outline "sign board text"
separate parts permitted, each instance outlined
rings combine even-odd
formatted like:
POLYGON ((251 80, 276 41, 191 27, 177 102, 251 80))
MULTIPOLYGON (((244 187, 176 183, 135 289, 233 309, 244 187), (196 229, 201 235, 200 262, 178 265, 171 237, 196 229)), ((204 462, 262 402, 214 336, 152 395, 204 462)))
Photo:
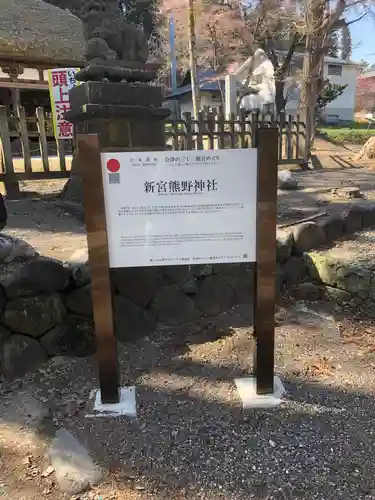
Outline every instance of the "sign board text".
POLYGON ((207 151, 102 153, 102 170, 110 267, 132 267, 250 262, 256 261, 257 149, 207 151))

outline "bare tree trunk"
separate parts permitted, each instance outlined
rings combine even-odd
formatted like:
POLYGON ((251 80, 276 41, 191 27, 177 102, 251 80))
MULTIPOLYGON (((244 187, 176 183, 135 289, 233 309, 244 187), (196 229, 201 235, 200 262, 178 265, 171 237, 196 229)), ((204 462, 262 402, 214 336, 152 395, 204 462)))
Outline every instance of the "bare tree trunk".
POLYGON ((313 46, 312 40, 308 40, 306 44, 306 52, 303 67, 302 86, 300 96, 300 115, 301 121, 305 123, 305 139, 302 153, 306 163, 309 159, 311 147, 311 141, 313 134, 315 119, 315 103, 316 101, 314 93, 316 92, 318 75, 312 70, 317 64, 317 54, 314 53, 311 47, 313 46))
POLYGON ((285 112, 286 104, 287 101, 284 94, 285 86, 285 81, 280 81, 276 80, 275 83, 275 97, 276 111, 278 116, 281 112, 285 112))
POLYGON ((197 75, 197 67, 196 46, 195 21, 194 0, 189 0, 188 7, 188 11, 189 21, 188 25, 189 47, 190 69, 191 81, 192 95, 194 114, 194 118, 197 119, 198 118, 198 114, 201 108, 199 83, 197 75))
POLYGON ((285 87, 290 67, 300 36, 298 33, 294 33, 286 55, 282 61, 280 61, 280 56, 276 49, 274 39, 271 33, 268 33, 265 45, 265 50, 274 68, 275 90, 275 101, 277 114, 284 112, 286 107, 287 99, 285 95, 285 87))
POLYGON ((327 38, 335 23, 337 23, 344 11, 346 6, 346 0, 337 0, 335 8, 331 13, 327 9, 327 0, 305 0, 305 19, 306 43, 300 99, 299 111, 301 119, 306 125, 305 139, 302 153, 306 163, 308 161, 314 138, 316 107, 317 97, 321 88, 323 77, 322 73, 324 58, 326 51, 326 44, 327 38))
POLYGON ((311 148, 313 144, 316 120, 316 105, 317 97, 321 89, 322 81, 322 75, 321 71, 322 65, 322 59, 324 56, 323 49, 319 40, 308 40, 307 45, 307 52, 305 56, 303 70, 303 83, 300 98, 300 113, 301 119, 306 125, 306 135, 304 157, 307 162, 310 154, 311 148))
POLYGON ((306 39, 305 53, 303 65, 302 86, 301 86, 299 110, 301 119, 305 124, 305 139, 302 153, 306 163, 309 159, 312 143, 311 143, 315 126, 315 117, 318 82, 321 76, 322 59, 324 56, 324 49, 325 40, 322 39, 323 33, 323 22, 325 14, 325 2, 322 0, 309 0, 305 15, 307 36, 306 39))

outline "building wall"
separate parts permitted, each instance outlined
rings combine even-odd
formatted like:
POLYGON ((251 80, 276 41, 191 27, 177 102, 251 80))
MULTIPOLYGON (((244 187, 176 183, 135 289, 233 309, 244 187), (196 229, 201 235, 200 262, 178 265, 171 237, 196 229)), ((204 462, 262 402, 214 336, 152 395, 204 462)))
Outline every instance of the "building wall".
POLYGON ((367 93, 356 97, 356 111, 360 113, 366 113, 373 112, 375 109, 375 93, 367 93))
MULTIPOLYGON (((334 84, 347 86, 342 95, 327 105, 322 114, 323 118, 326 115, 337 115, 340 119, 348 121, 354 120, 356 95, 357 68, 355 65, 343 64, 332 64, 331 62, 324 65, 324 78, 330 80, 334 84), (341 67, 342 75, 331 75, 329 68, 331 66, 336 66, 341 67)), ((299 90, 295 88, 291 98, 287 104, 287 112, 294 114, 297 112, 299 104, 299 90)))
MULTIPOLYGON (((207 106, 211 108, 217 108, 222 106, 222 102, 220 94, 216 93, 202 92, 201 95, 201 107, 207 106)), ((193 116, 193 108, 192 97, 191 93, 183 95, 178 98, 179 106, 179 110, 178 114, 182 119, 184 113, 191 113, 193 116)), ((164 104, 167 105, 167 102, 164 104)))
POLYGON ((341 96, 340 96, 334 101, 328 104, 325 111, 326 114, 337 114, 342 119, 350 121, 354 119, 356 95, 356 85, 358 70, 355 65, 342 65, 342 76, 338 76, 330 75, 328 71, 328 64, 325 64, 324 75, 334 84, 347 85, 347 87, 341 96))
MULTIPOLYGON (((331 80, 333 84, 347 85, 347 87, 342 95, 332 102, 327 105, 325 113, 337 115, 344 120, 354 120, 356 93, 357 66, 349 64, 338 64, 331 58, 324 64, 324 77, 331 80), (341 75, 332 75, 332 66, 341 68, 341 75)), ((243 99, 241 106, 248 110, 255 109, 259 109, 265 111, 275 100, 274 68, 272 64, 262 51, 258 51, 258 55, 254 62, 254 70, 252 79, 249 84, 258 90, 258 94, 247 96, 243 99)), ((297 71, 302 67, 303 58, 299 57, 295 62, 291 70, 291 74, 286 85, 286 94, 288 98, 286 111, 293 114, 297 112, 299 104, 299 95, 297 71)))
POLYGON ((360 78, 357 78, 356 101, 356 112, 364 114, 375 111, 375 71, 370 71, 360 76, 360 78))
POLYGON ((192 98, 191 94, 187 94, 182 96, 179 98, 179 114, 182 119, 184 115, 184 113, 189 113, 193 114, 193 107, 192 98))
MULTIPOLYGON (((330 115, 338 115, 339 119, 350 121, 354 120, 355 107, 356 101, 356 90, 357 68, 355 65, 332 62, 332 57, 325 63, 324 70, 324 77, 328 79, 334 84, 347 85, 342 95, 332 102, 328 104, 323 114, 330 115), (332 66, 337 67, 337 72, 341 72, 341 74, 332 74, 332 66)), ((270 112, 270 106, 274 105, 275 101, 275 89, 273 65, 263 51, 257 51, 254 63, 254 69, 250 85, 254 88, 258 90, 258 94, 246 96, 242 101, 241 107, 248 110, 257 109, 266 112, 270 112)), ((297 114, 299 103, 299 93, 297 77, 292 75, 286 85, 286 94, 288 98, 286 109, 287 113, 297 114)), ((217 107, 221 106, 221 97, 219 93, 214 93, 202 92, 201 97, 201 102, 202 106, 217 107)), ((191 94, 181 95, 179 99, 180 117, 186 112, 193 114, 193 108, 191 94)))

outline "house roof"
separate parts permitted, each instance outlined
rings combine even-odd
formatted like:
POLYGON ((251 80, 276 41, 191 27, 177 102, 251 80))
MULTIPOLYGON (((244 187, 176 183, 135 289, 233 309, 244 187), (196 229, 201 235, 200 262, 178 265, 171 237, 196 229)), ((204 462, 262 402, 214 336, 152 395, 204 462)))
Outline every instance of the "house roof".
MULTIPOLYGON (((329 64, 333 63, 343 65, 357 65, 357 63, 355 62, 329 56, 325 56, 324 58, 324 62, 329 64)), ((242 66, 246 65, 251 60, 253 56, 252 55, 242 63, 236 62, 228 66, 228 72, 231 73, 235 73, 240 70, 242 66)), ((295 52, 293 56, 295 58, 302 58, 304 57, 304 53, 296 52, 295 52)), ((280 53, 284 53, 286 56, 286 51, 279 51, 280 53)), ((258 49, 260 53, 260 51, 262 50, 258 49)), ((375 75, 375 70, 374 73, 375 75)))
MULTIPOLYGON (((349 60, 338 58, 337 58, 330 56, 324 56, 324 63, 330 64, 345 65, 358 66, 358 63, 349 60)), ((304 58, 304 53, 296 52, 295 52, 293 56, 293 58, 297 58, 302 59, 304 58)))
MULTIPOLYGON (((228 66, 228 73, 240 76, 246 73, 249 66, 251 66, 253 58, 255 57, 259 59, 259 63, 262 63, 265 59, 269 60, 267 55, 263 49, 258 48, 255 52, 255 54, 246 59, 244 62, 235 62, 228 66)), ((324 56, 324 62, 328 64, 349 65, 357 65, 357 63, 350 61, 329 56, 324 56)), ((293 56, 294 62, 297 59, 303 59, 305 53, 295 52, 293 56)), ((286 55, 288 53, 285 51, 278 51, 278 54, 286 55)))
POLYGON ((375 77, 375 70, 371 70, 366 72, 362 74, 361 74, 359 78, 368 79, 366 78, 371 78, 375 77))
MULTIPOLYGON (((217 74, 212 70, 207 70, 198 73, 199 88, 203 92, 220 92, 220 81, 223 85, 224 81, 217 76, 217 74)), ((192 92, 191 83, 186 84, 186 82, 190 82, 190 71, 187 71, 182 81, 182 86, 177 88, 175 91, 168 94, 166 98, 177 98, 181 96, 192 92)))
POLYGON ((56 63, 71 62, 82 63, 84 59, 84 51, 85 43, 80 19, 66 11, 41 0, 0 0, 0 58, 19 60, 55 61, 56 63))
MULTIPOLYGON (((209 69, 198 73, 198 78, 200 91, 203 92, 217 93, 221 92, 224 87, 225 83, 224 79, 217 76, 217 73, 213 70, 209 69)), ((190 71, 187 71, 184 76, 182 80, 182 85, 176 89, 176 91, 169 93, 165 98, 170 99, 181 97, 180 96, 188 94, 192 92, 191 83, 190 71)), ((256 89, 251 87, 251 88, 254 93, 258 93, 256 89)))
POLYGON ((333 64, 346 65, 358 66, 358 63, 355 62, 350 60, 342 59, 329 56, 325 56, 324 58, 324 62, 329 64, 333 64))

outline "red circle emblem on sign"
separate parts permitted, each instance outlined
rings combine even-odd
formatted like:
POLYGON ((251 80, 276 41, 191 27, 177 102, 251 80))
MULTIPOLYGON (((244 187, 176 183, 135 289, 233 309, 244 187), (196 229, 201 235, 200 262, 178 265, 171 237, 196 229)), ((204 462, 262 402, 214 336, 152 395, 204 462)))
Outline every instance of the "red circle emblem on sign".
POLYGON ((107 163, 107 168, 111 173, 115 173, 119 171, 120 169, 120 163, 118 160, 114 159, 110 159, 107 163))

